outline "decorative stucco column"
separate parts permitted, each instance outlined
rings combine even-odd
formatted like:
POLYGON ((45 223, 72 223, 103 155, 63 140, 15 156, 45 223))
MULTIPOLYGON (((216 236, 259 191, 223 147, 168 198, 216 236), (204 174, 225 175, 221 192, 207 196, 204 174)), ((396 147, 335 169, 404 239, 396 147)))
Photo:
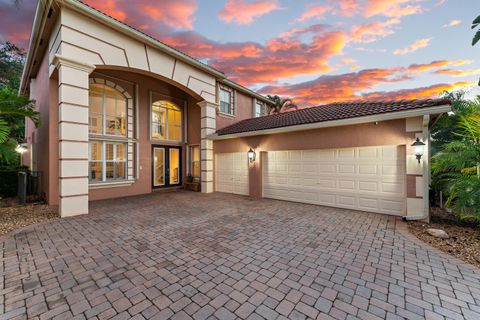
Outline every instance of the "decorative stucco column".
POLYGON ((202 193, 210 193, 214 191, 213 172, 213 140, 206 138, 210 135, 215 133, 216 129, 216 116, 217 104, 206 101, 202 101, 197 104, 201 107, 201 189, 202 193))
POLYGON ((59 152, 59 212, 61 217, 71 216, 88 213, 88 143, 89 135, 88 131, 89 81, 89 74, 96 68, 92 65, 83 63, 57 54, 54 59, 54 64, 58 71, 58 130, 59 152))
POLYGON ((429 194, 430 172, 430 160, 429 124, 430 117, 428 115, 424 116, 416 117, 406 119, 406 132, 413 134, 411 140, 407 142, 406 150, 407 188, 407 218, 429 220, 429 194), (413 148, 411 144, 418 138, 425 143, 424 152, 420 162, 416 159, 413 148))

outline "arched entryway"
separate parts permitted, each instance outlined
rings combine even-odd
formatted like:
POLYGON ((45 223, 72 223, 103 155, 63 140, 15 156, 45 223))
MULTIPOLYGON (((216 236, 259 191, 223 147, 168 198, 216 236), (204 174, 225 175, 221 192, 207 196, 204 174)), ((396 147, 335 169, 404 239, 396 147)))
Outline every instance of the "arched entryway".
POLYGON ((74 105, 82 108, 83 117, 60 122, 60 126, 69 126, 68 131, 59 130, 61 148, 66 154, 59 159, 61 168, 74 165, 78 170, 59 171, 60 188, 59 193, 61 216, 88 212, 88 201, 148 193, 157 188, 180 188, 188 175, 199 175, 194 178, 201 182, 203 192, 213 192, 213 149, 206 136, 214 132, 216 105, 206 101, 192 89, 165 77, 133 68, 100 66, 96 67, 78 63, 83 69, 76 67, 71 59, 65 60, 58 56, 57 63, 60 86, 59 99, 61 111, 74 105), (78 158, 70 158, 69 151, 77 148, 84 150, 78 158), (63 88, 79 92, 65 94, 63 88), (69 137, 71 129, 76 131, 75 137, 69 137), (75 77, 63 75, 71 72, 76 73, 75 77), (78 175, 80 169, 84 174, 78 175))

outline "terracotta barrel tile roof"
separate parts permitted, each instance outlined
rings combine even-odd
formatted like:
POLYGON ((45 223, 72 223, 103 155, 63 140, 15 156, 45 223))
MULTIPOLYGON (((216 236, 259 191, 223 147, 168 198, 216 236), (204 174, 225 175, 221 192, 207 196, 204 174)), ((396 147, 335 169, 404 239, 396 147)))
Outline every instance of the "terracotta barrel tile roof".
POLYGON ((407 100, 367 102, 333 103, 294 111, 254 118, 244 120, 224 128, 217 130, 217 135, 224 135, 277 128, 291 126, 338 120, 402 111, 446 105, 452 104, 448 99, 423 99, 421 100, 407 100))

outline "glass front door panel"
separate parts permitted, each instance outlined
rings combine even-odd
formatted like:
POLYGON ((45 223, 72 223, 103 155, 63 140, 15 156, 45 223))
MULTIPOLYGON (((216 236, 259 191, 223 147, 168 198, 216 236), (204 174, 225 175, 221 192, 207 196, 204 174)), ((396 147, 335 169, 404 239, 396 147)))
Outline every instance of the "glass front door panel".
POLYGON ((165 186, 165 149, 163 148, 154 148, 153 175, 154 173, 153 179, 153 183, 155 187, 165 186))
POLYGON ((180 186, 182 182, 182 166, 181 149, 180 147, 160 146, 153 147, 152 156, 152 173, 153 171, 152 183, 154 188, 171 187, 180 186))
POLYGON ((180 154, 179 149, 175 148, 170 148, 169 151, 169 173, 170 179, 169 184, 172 185, 176 185, 180 183, 180 154))

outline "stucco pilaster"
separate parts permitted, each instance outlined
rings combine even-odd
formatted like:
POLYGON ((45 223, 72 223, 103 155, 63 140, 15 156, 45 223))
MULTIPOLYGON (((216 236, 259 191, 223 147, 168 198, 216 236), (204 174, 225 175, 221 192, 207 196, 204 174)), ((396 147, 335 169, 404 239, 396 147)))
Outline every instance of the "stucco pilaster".
POLYGON ((94 66, 56 55, 54 60, 54 64, 58 71, 58 130, 59 152, 59 212, 62 217, 71 216, 88 213, 88 117, 89 97, 88 93, 89 87, 89 74, 94 70, 94 66))
POLYGON ((201 189, 203 193, 210 193, 214 191, 213 179, 213 141, 207 138, 210 135, 215 133, 216 129, 216 116, 217 104, 206 101, 202 101, 197 104, 201 107, 201 189))
POLYGON ((412 144, 417 137, 425 144, 423 155, 419 162, 416 158, 413 148, 407 143, 406 158, 406 165, 407 183, 407 198, 406 213, 408 217, 423 218, 428 220, 429 216, 429 193, 428 195, 430 179, 430 161, 429 123, 429 116, 407 118, 405 123, 407 132, 413 133, 412 144))

